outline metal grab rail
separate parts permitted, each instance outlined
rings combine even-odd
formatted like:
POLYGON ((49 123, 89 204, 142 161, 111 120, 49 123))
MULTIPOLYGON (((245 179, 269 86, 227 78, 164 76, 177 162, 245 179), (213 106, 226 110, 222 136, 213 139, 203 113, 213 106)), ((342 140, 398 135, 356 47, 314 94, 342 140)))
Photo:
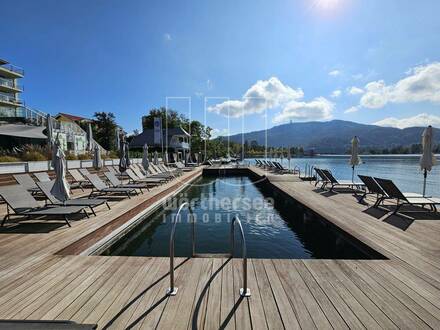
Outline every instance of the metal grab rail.
POLYGON ((231 223, 231 233, 230 231, 231 239, 231 257, 233 257, 234 248, 235 244, 235 239, 234 235, 235 223, 237 222, 239 226, 242 240, 242 248, 243 270, 243 288, 240 289, 240 296, 244 297, 248 297, 251 296, 250 290, 247 286, 247 254, 246 243, 243 228, 240 219, 236 216, 235 215, 231 223))
POLYGON ((169 249, 170 259, 170 286, 165 293, 169 296, 173 296, 177 294, 178 288, 174 284, 174 246, 175 230, 179 215, 183 208, 187 206, 190 212, 192 220, 192 251, 194 256, 195 250, 195 238, 194 240, 195 232, 195 224, 193 212, 191 207, 188 202, 183 202, 180 206, 176 214, 170 237, 170 245, 169 249))

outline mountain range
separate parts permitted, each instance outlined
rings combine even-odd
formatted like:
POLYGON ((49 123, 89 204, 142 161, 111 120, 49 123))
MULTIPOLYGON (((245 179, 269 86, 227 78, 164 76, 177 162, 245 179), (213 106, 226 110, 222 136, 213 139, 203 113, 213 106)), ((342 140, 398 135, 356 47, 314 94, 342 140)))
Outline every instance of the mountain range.
MULTIPOLYGON (((315 152, 322 153, 345 153, 350 147, 353 136, 358 136, 360 140, 360 148, 382 149, 415 144, 420 144, 424 127, 411 127, 402 129, 390 127, 385 127, 340 120, 333 120, 325 122, 303 122, 283 124, 269 129, 244 133, 244 140, 251 144, 254 140, 260 145, 265 145, 266 131, 267 133, 267 145, 270 147, 287 147, 300 146, 306 149, 314 149, 315 152)), ((434 144, 440 144, 440 129, 433 128, 434 144)), ((242 143, 242 134, 230 135, 230 141, 242 143)), ((227 137, 220 137, 224 139, 227 137)))

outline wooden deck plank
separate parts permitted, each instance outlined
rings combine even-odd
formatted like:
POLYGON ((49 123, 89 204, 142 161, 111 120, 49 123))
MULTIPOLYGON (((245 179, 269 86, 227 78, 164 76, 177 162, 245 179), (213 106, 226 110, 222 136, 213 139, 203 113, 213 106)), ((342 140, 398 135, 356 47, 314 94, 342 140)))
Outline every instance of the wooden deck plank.
POLYGON ((73 317, 94 294, 99 290, 102 285, 120 269, 126 260, 126 259, 119 257, 112 259, 110 268, 103 274, 97 278, 95 280, 86 290, 82 292, 59 314, 54 318, 59 320, 72 319, 73 317))
MULTIPOLYGON (((222 264, 222 259, 218 258, 214 258, 216 259, 211 259, 209 263, 205 264, 202 270, 199 281, 197 285, 196 293, 193 300, 191 312, 191 316, 188 321, 187 328, 190 329, 203 329, 205 325, 207 313, 208 303, 211 299, 210 297, 212 288, 210 284, 212 280, 213 281, 217 281, 221 283, 221 273, 214 273, 214 264, 222 264), (216 276, 213 279, 212 276, 216 276)), ((218 314, 213 314, 220 316, 220 299, 214 303, 218 304, 217 305, 218 314)))
MULTIPOLYGON (((133 329, 144 329, 157 328, 160 321, 170 299, 179 298, 175 296, 170 297, 166 295, 166 291, 169 286, 169 276, 165 276, 158 287, 158 289, 153 300, 149 299, 147 301, 149 304, 146 309, 141 308, 140 313, 134 321, 129 324, 134 324, 133 329), (148 313, 144 313, 147 309, 148 313)), ((176 258, 175 263, 175 283, 175 287, 178 287, 185 283, 185 279, 189 272, 191 267, 191 262, 185 258, 176 258)))
POLYGON ((357 310, 357 313, 351 309, 359 306, 354 306, 354 298, 345 292, 338 292, 339 288, 337 285, 335 289, 334 279, 330 279, 323 264, 304 261, 306 267, 322 288, 328 298, 351 329, 364 329, 367 325, 368 328, 370 323, 366 322, 366 326, 364 325, 359 317, 363 318, 363 316, 367 317, 366 312, 357 310))
POLYGON ((259 291, 263 302, 263 306, 267 322, 270 327, 277 329, 284 328, 284 324, 280 315, 276 301, 271 288, 270 283, 268 278, 263 264, 261 260, 252 259, 252 261, 255 271, 259 291))
POLYGON ((340 261, 339 263, 346 274, 360 287, 364 288, 363 292, 370 297, 370 299, 400 328, 408 328, 419 329, 430 328, 405 306, 400 303, 396 298, 386 292, 382 286, 372 278, 363 273, 363 271, 352 262, 348 262, 340 261))
POLYGON ((220 321, 220 328, 225 329, 235 329, 235 319, 234 314, 235 298, 234 300, 235 295, 233 283, 233 272, 231 258, 225 264, 222 270, 222 287, 221 298, 220 321))
POLYGON ((270 285, 282 320, 285 327, 289 327, 291 329, 299 329, 300 327, 298 320, 298 317, 295 310, 293 309, 288 297, 284 289, 277 273, 271 260, 265 259, 262 262, 270 285))
MULTIPOLYGON (((225 260, 220 258, 215 258, 212 262, 212 271, 210 275, 209 292, 208 290, 209 295, 207 300, 206 307, 205 318, 203 324, 202 321, 203 317, 201 315, 199 318, 200 311, 195 312, 193 309, 193 316, 197 321, 197 323, 192 322, 188 324, 188 330, 193 328, 201 323, 204 325, 199 328, 212 329, 218 329, 220 326, 220 306, 219 302, 221 301, 222 293, 222 270, 225 260)), ((195 300, 196 298, 195 306, 202 305, 198 301, 200 294, 196 294, 195 300)))
POLYGON ((262 301, 262 297, 259 290, 256 276, 253 262, 250 260, 248 260, 248 285, 250 289, 251 293, 251 299, 248 299, 250 313, 252 326, 253 329, 260 329, 264 330, 269 328, 269 325, 267 323, 265 314, 263 306, 264 302, 262 301))
POLYGON ((397 329, 397 327, 377 305, 372 301, 369 298, 362 290, 362 288, 358 287, 341 269, 338 263, 330 260, 326 260, 325 263, 328 268, 334 275, 341 284, 345 286, 356 299, 374 319, 381 327, 388 329, 397 329))
POLYGON ((129 302, 114 315, 105 315, 110 320, 102 323, 107 327, 113 329, 124 329, 130 324, 136 325, 133 323, 141 316, 140 320, 136 324, 143 320, 142 319, 141 315, 149 309, 157 295, 157 294, 165 292, 165 286, 168 282, 169 261, 165 258, 154 258, 154 262, 151 269, 144 278, 130 297, 129 302))
POLYGON ((316 301, 319 305, 321 309, 326 316, 330 323, 334 328, 341 329, 348 329, 348 325, 346 323, 327 296, 317 281, 312 275, 302 261, 297 262, 292 262, 292 264, 296 269, 300 275, 302 279, 306 284, 316 301))
POLYGON ((249 298, 240 296, 240 289, 243 288, 243 274, 242 259, 233 258, 231 260, 233 271, 233 282, 235 305, 235 314, 234 312, 236 327, 238 329, 252 329, 249 307, 249 303, 248 302, 249 298))
POLYGON ((416 292, 410 289, 402 282, 391 277, 385 276, 376 268, 363 263, 356 262, 356 264, 372 277, 376 277, 387 291, 399 300, 428 325, 433 328, 440 328, 440 310, 422 297, 416 292))

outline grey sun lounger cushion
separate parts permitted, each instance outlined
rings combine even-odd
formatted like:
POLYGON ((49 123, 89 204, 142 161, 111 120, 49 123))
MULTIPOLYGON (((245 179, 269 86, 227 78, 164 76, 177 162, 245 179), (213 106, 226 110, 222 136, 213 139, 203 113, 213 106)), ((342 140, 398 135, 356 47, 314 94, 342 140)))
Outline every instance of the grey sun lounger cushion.
POLYGON ((25 173, 26 174, 17 174, 13 175, 14 178, 18 184, 19 184, 27 190, 33 193, 39 192, 40 190, 33 179, 32 178, 29 174, 25 173))
POLYGON ((137 194, 136 189, 132 188, 109 187, 100 179, 98 175, 94 174, 88 174, 87 177, 92 185, 93 187, 92 191, 89 196, 92 196, 98 194, 113 194, 124 195, 131 199, 130 194, 133 193, 137 194))
POLYGON ((148 190, 150 186, 151 187, 155 186, 159 183, 130 183, 126 184, 121 182, 116 176, 114 173, 110 172, 104 172, 104 174, 110 183, 113 187, 118 187, 129 188, 140 189, 142 192, 142 189, 146 189, 148 190))
POLYGON ((54 205, 71 206, 82 206, 89 207, 93 214, 96 215, 94 208, 99 206, 105 204, 109 210, 111 209, 106 199, 96 199, 82 198, 70 199, 64 202, 61 201, 51 194, 51 189, 53 185, 53 182, 39 182, 37 184, 43 193, 50 202, 50 203, 54 205))
POLYGON ((88 170, 87 168, 81 168, 77 170, 79 170, 79 171, 83 176, 87 176, 87 175, 91 174, 88 170))
MULTIPOLYGON (((58 215, 62 217, 70 227, 67 217, 68 215, 77 214, 84 210, 84 206, 73 206, 41 207, 38 203, 28 191, 19 185, 10 186, 0 187, 0 194, 7 204, 7 214, 4 218, 2 224, 10 217, 9 209, 11 209, 18 215, 36 216, 49 215, 58 215)), ((85 210, 84 213, 88 216, 85 210)))
POLYGON ((32 174, 37 178, 39 182, 50 182, 51 180, 51 179, 48 174, 47 172, 37 172, 32 174))

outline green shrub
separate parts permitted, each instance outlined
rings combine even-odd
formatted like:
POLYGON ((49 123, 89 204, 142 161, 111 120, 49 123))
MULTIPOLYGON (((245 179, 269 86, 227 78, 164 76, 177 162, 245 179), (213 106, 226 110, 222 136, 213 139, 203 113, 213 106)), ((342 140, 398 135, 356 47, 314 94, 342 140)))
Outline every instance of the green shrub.
POLYGON ((88 160, 93 158, 88 154, 87 153, 85 154, 81 154, 77 156, 77 159, 80 160, 88 160))
POLYGON ((66 160, 77 160, 78 158, 78 156, 73 153, 67 153, 65 156, 66 160))
POLYGON ((46 156, 40 152, 36 151, 26 151, 21 155, 21 159, 24 161, 41 161, 48 160, 47 156, 46 156))
POLYGON ((18 162, 21 160, 15 157, 9 156, 0 156, 0 162, 18 162))

